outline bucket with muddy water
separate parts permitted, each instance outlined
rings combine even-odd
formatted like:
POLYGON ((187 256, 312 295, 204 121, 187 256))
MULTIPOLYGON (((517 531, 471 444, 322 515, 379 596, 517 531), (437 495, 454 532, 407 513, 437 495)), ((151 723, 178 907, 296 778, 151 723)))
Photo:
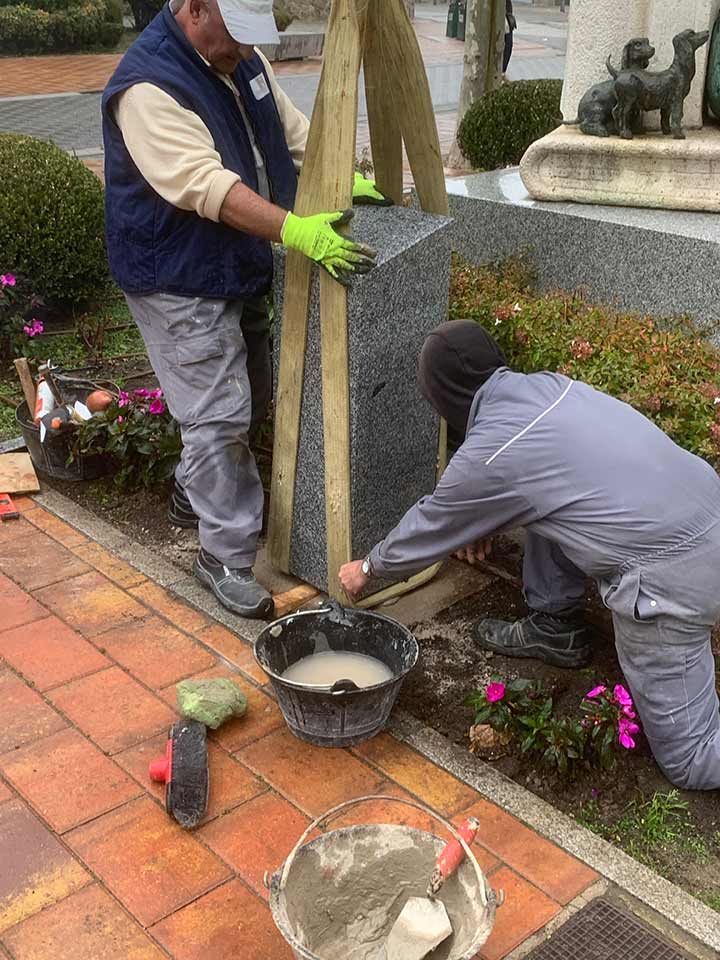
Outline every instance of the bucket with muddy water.
POLYGON ((385 725, 399 693, 404 678, 417 662, 419 649, 417 641, 406 627, 388 617, 368 611, 344 608, 329 600, 322 608, 287 616, 266 627, 255 642, 254 651, 257 662, 269 676, 282 713, 291 732, 300 739, 324 747, 345 747, 358 744, 377 734, 385 725))
POLYGON ((367 801, 383 800, 415 807, 439 822, 462 845, 467 858, 443 886, 439 895, 447 910, 454 934, 430 954, 428 960, 473 960, 493 929, 496 907, 501 900, 490 887, 468 845, 452 825, 419 803, 392 797, 367 796, 341 804, 310 824, 281 868, 269 881, 271 910, 276 925, 292 949, 296 960, 385 960, 385 941, 409 897, 424 897, 436 861, 447 841, 417 829, 398 825, 357 825, 328 832, 306 844, 311 833, 348 808, 367 801))

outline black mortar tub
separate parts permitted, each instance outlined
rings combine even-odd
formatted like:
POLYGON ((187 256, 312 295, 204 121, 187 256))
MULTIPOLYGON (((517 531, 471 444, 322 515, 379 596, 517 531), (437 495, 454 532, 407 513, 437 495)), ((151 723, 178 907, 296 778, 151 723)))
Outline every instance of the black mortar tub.
POLYGON ((384 728, 397 698, 404 678, 417 663, 419 649, 417 641, 407 628, 388 617, 368 611, 343 608, 333 600, 320 608, 287 616, 266 627, 254 643, 255 659, 269 677, 285 720, 292 733, 300 739, 318 746, 339 748, 356 745, 371 738, 384 728), (282 674, 288 667, 307 656, 327 650, 357 653, 377 658, 391 669, 393 676, 387 681, 360 689, 352 683, 349 689, 342 681, 331 687, 316 687, 283 679, 282 674))

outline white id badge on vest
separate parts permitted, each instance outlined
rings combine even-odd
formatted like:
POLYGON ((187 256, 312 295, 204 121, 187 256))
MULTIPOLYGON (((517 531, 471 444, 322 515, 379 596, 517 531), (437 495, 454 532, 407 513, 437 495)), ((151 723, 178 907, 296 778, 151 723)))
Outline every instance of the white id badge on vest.
POLYGON ((264 74, 261 73, 250 80, 250 86, 254 95, 256 100, 261 100, 270 93, 269 87, 264 74))

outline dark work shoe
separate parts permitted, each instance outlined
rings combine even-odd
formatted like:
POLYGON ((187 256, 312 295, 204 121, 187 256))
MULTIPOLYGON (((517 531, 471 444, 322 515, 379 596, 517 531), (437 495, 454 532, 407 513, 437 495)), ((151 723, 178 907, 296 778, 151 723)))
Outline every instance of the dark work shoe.
POLYGON ((202 583, 209 587, 224 606, 236 614, 251 619, 272 619, 274 612, 274 602, 270 594, 257 582, 251 568, 239 569, 230 569, 201 548, 194 562, 193 572, 202 583))
POLYGON ((176 481, 171 497, 168 509, 168 518, 171 524, 175 526, 187 529, 197 529, 199 521, 191 506, 190 502, 182 487, 176 481))
POLYGON ((474 638, 480 646, 495 653, 512 658, 533 658, 555 666, 571 668, 579 668, 587 665, 591 658, 591 650, 582 616, 576 612, 567 616, 559 616, 535 611, 524 619, 513 622, 488 619, 479 621, 472 630, 474 638))

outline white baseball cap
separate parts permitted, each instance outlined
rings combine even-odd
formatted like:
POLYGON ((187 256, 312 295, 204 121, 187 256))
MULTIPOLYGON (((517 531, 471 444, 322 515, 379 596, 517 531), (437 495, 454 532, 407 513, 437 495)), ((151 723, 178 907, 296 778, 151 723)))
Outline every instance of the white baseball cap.
POLYGON ((236 42, 251 45, 278 44, 280 40, 273 12, 273 0, 218 0, 218 6, 228 32, 236 42))

